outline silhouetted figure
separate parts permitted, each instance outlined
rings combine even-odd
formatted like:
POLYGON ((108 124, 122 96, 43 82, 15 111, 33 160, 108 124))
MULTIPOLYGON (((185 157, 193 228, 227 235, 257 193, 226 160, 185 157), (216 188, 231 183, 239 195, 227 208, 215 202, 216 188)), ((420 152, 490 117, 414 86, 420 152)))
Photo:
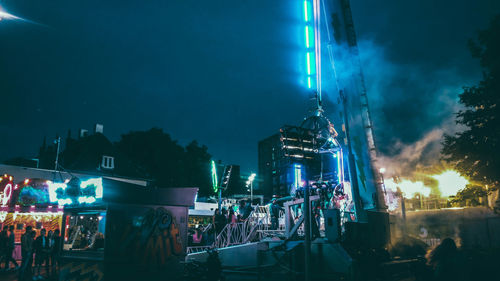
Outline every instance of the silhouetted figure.
POLYGON ((213 227, 210 227, 206 232, 204 235, 204 244, 207 246, 212 246, 215 241, 215 231, 213 227))
POLYGON ((450 238, 445 238, 440 244, 429 252, 426 256, 427 260, 427 264, 433 269, 433 280, 440 281, 447 280, 451 280, 455 281, 459 280, 463 280, 464 276, 456 245, 454 241, 450 238))
POLYGON ((277 230, 279 226, 279 213, 281 208, 277 202, 277 198, 273 198, 271 202, 270 208, 271 222, 271 230, 277 230))
POLYGON ((8 241, 8 237, 7 226, 4 226, 3 230, 0 233, 0 267, 2 263, 6 258, 7 247, 8 241))
POLYGON ((61 241, 60 230, 56 229, 53 234, 49 243, 51 246, 50 251, 52 274, 57 274, 59 264, 59 260, 61 249, 61 241))
POLYGON ((208 256, 206 262, 207 271, 206 274, 206 280, 211 281, 221 280, 222 270, 222 265, 220 259, 216 250, 209 250, 208 252, 207 250, 208 256))
POLYGON ((217 209, 216 208, 214 219, 214 223, 217 234, 219 234, 223 229, 227 221, 224 215, 217 209))
POLYGON ((244 221, 251 215, 251 213, 253 210, 250 203, 248 203, 244 200, 243 199, 240 203, 239 212, 241 216, 241 220, 244 221))
POLYGON ((18 269, 19 267, 18 263, 17 262, 13 257, 13 252, 15 248, 15 240, 14 225, 10 225, 9 228, 9 233, 6 239, 5 250, 5 268, 6 270, 10 270, 10 262, 14 263, 15 267, 14 269, 18 269))
POLYGON ((21 267, 19 273, 19 280, 24 280, 25 273, 29 273, 31 276, 31 272, 33 260, 34 246, 34 242, 35 232, 33 231, 31 226, 27 226, 25 233, 21 237, 21 246, 22 262, 21 267))
POLYGON ((35 278, 39 279, 44 277, 41 276, 41 267, 44 263, 45 264, 47 269, 48 269, 48 262, 49 246, 49 242, 46 236, 46 231, 45 229, 41 229, 40 234, 41 235, 36 238, 34 245, 35 253, 35 265, 34 278, 35 278))
POLYGON ((46 266, 47 272, 47 276, 51 276, 50 275, 49 269, 53 266, 51 266, 53 262, 51 258, 52 258, 51 251, 52 253, 53 243, 53 231, 51 230, 49 230, 47 234, 48 247, 47 252, 46 266))

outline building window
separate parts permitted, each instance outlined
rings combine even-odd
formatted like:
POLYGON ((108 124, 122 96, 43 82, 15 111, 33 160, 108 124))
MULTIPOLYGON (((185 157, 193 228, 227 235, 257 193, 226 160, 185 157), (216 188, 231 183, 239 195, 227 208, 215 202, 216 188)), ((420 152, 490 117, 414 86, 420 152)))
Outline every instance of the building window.
POLYGON ((114 157, 108 156, 103 156, 102 158, 101 167, 104 169, 114 169, 114 157))

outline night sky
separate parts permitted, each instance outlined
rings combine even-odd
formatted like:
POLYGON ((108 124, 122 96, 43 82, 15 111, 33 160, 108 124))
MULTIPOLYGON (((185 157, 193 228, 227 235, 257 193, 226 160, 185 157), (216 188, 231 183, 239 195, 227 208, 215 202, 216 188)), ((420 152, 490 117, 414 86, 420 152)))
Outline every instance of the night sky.
MULTIPOLYGON (((303 49, 297 33, 302 25, 300 0, 220 0, 210 1, 176 0, 122 1, 108 0, 5 0, 0 2, 3 10, 32 22, 0 21, 0 87, 2 110, 0 114, 0 160, 18 156, 35 157, 44 136, 51 138, 58 134, 65 136, 70 128, 75 136, 79 128, 91 129, 95 122, 104 124, 104 134, 114 142, 125 132, 159 127, 183 144, 195 139, 208 146, 209 152, 226 163, 241 164, 244 172, 257 169, 257 141, 274 133, 284 124, 298 124, 307 113, 308 92, 298 83, 301 74, 298 65, 303 49)), ((474 84, 482 76, 478 63, 469 56, 467 40, 474 37, 478 29, 485 28, 493 15, 500 12, 500 0, 441 0, 400 1, 351 0, 361 56, 369 94, 378 147, 386 156, 393 157, 408 152, 415 142, 423 143, 423 150, 435 151, 441 133, 455 130, 451 117, 458 108, 456 101, 462 86, 474 84)))

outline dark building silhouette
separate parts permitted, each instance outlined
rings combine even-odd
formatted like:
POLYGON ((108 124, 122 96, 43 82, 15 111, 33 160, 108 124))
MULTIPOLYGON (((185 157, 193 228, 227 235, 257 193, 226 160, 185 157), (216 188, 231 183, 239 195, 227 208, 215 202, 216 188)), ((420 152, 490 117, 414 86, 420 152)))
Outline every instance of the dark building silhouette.
POLYGON ((225 192, 225 194, 229 195, 238 194, 243 194, 247 193, 245 186, 245 179, 242 178, 239 165, 233 165, 228 165, 231 166, 231 173, 229 179, 227 183, 227 188, 225 192))
POLYGON ((287 196, 298 186, 302 186, 310 181, 315 181, 321 178, 324 180, 330 180, 335 179, 336 173, 332 166, 335 161, 330 154, 319 154, 315 149, 317 140, 312 130, 307 129, 295 126, 285 126, 280 129, 279 133, 273 135, 260 141, 258 145, 258 158, 259 176, 260 180, 258 185, 259 192, 265 195, 267 199, 274 195, 281 196, 287 196))

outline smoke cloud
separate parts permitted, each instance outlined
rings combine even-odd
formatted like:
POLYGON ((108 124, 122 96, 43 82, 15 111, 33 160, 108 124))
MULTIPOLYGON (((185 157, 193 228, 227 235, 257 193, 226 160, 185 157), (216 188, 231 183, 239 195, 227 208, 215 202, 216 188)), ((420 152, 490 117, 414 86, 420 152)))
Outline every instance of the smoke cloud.
POLYGON ((416 172, 429 169, 434 166, 442 166, 440 159, 441 142, 444 134, 452 134, 461 129, 454 122, 455 114, 460 108, 458 97, 467 81, 454 67, 446 67, 435 69, 429 69, 416 64, 399 63, 388 57, 386 49, 370 40, 362 40, 359 44, 362 65, 366 80, 367 91, 369 96, 377 147, 379 151, 379 163, 386 168, 388 176, 412 177, 416 172))

